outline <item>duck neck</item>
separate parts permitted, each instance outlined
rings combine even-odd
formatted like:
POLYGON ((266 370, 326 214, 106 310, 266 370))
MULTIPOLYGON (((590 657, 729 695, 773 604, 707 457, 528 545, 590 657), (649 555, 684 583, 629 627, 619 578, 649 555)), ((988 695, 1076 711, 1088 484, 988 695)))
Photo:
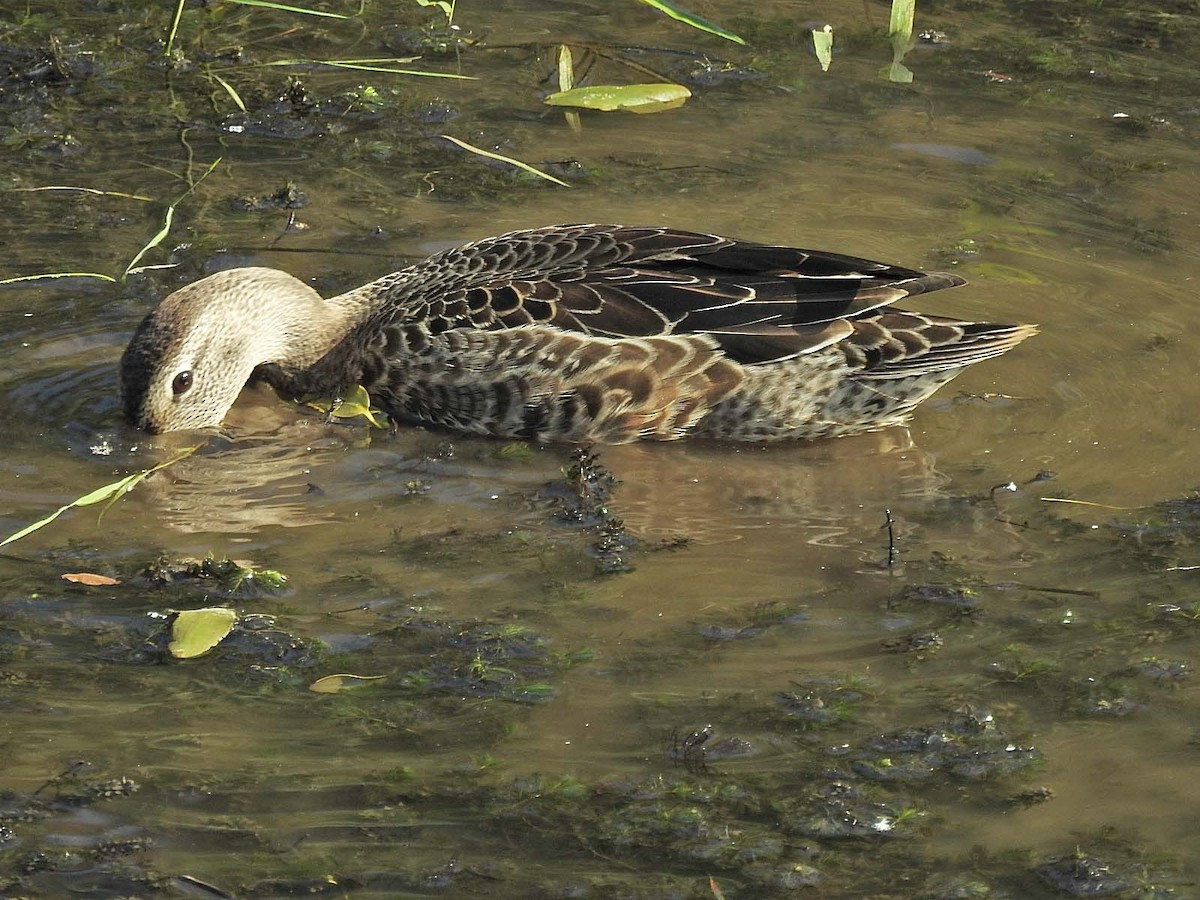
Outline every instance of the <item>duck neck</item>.
POLYGON ((411 277, 409 270, 402 270, 326 300, 305 284, 295 282, 286 303, 273 305, 279 320, 269 322, 259 321, 258 326, 276 337, 274 345, 259 365, 274 366, 296 378, 305 371, 310 379, 348 378, 357 368, 361 342, 355 339, 355 330, 370 329, 369 320, 386 307, 389 312, 401 304, 400 299, 408 293, 407 285, 411 277))
POLYGON ((283 322, 272 328, 282 338, 273 358, 267 361, 298 369, 305 369, 316 363, 346 339, 356 327, 372 313, 378 304, 368 291, 360 288, 326 300, 314 291, 290 299, 284 309, 283 322))
POLYGON ((374 313, 384 308, 402 308, 405 297, 411 293, 410 284, 417 275, 413 267, 409 266, 325 301, 338 315, 350 323, 350 327, 367 319, 374 313))

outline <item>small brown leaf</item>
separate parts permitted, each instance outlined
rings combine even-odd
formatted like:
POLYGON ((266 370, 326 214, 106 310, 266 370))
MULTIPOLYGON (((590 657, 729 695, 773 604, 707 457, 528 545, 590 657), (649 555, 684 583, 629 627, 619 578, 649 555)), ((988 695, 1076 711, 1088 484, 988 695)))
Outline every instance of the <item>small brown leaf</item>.
POLYGON ((82 584, 92 586, 108 586, 120 584, 119 580, 110 577, 92 573, 63 573, 60 578, 69 582, 82 584))

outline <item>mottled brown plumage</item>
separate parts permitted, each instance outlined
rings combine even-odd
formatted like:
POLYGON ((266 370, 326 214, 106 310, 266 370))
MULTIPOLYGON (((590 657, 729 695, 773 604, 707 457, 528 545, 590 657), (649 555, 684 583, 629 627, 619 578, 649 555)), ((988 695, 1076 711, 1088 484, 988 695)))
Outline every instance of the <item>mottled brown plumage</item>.
POLYGON ((931 274, 835 254, 764 245, 658 227, 570 225, 516 232, 454 248, 328 301, 286 273, 256 267, 218 273, 175 292, 141 323, 121 361, 125 414, 132 424, 153 432, 219 425, 248 379, 261 377, 286 396, 336 396, 358 383, 393 417, 467 433, 546 440, 620 442, 641 438, 672 439, 691 434, 746 440, 825 437, 903 423, 914 407, 970 364, 1001 355, 1037 330, 1031 326, 974 323, 899 311, 890 305, 901 299, 964 283, 955 275, 931 274))

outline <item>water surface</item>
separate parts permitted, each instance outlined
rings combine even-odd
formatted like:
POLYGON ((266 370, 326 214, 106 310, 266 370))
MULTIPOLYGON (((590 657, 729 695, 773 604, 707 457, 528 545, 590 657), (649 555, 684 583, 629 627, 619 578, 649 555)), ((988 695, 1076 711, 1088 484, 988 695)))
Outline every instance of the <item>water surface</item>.
MULTIPOLYGON (((0 287, 0 531, 8 534, 101 484, 155 463, 187 440, 147 440, 120 425, 115 364, 136 322, 168 291, 215 269, 246 263, 283 267, 332 295, 443 247, 507 230, 565 221, 665 224, 962 272, 970 286, 920 299, 927 312, 1041 325, 1041 336, 957 379, 901 429, 816 445, 666 444, 601 449, 622 571, 607 575, 597 526, 564 521, 570 448, 505 445, 402 427, 395 436, 335 425, 260 391, 246 392, 223 439, 141 486, 104 514, 77 510, 0 556, 0 697, 6 728, 0 775, 0 884, 13 895, 197 896, 194 879, 235 895, 669 896, 965 896, 1054 897, 1071 888, 1143 896, 1192 896, 1198 800, 1195 777, 1196 506, 1182 501, 1196 485, 1197 218, 1196 11, 1111 3, 1071 16, 1056 6, 944 4, 919 11, 918 28, 941 32, 908 52, 911 86, 878 77, 891 56, 882 4, 833 3, 803 12, 835 25, 835 64, 822 75, 793 3, 711 1, 696 9, 747 37, 745 49, 691 30, 631 1, 459 7, 472 42, 406 65, 476 76, 463 83, 327 70, 255 67, 279 59, 405 56, 436 10, 375 8, 346 23, 230 6, 185 10, 173 66, 159 62, 168 11, 51 9, 3 26, 4 277, 66 271, 120 276, 178 200, 169 234, 123 282, 77 277, 0 287), (693 85, 689 104, 658 116, 583 114, 581 132, 541 104, 558 40, 624 57, 693 85), (169 611, 207 605, 270 615, 196 661, 166 660, 157 636, 169 611), (285 572, 286 594, 226 593, 215 583, 162 585, 142 573, 212 553, 285 572), (436 137, 443 132, 571 177, 566 190, 465 155, 436 137), (318 677, 343 672, 384 678, 338 695, 309 692, 318 677), (77 570, 115 575, 123 584, 92 589, 59 580, 77 570), (28 189, 63 185, 145 196, 153 200, 28 189), (887 567, 889 510, 900 561, 887 567), (265 200, 291 184, 291 203, 265 200)), ((631 80, 633 72, 600 57, 591 78, 631 80)))

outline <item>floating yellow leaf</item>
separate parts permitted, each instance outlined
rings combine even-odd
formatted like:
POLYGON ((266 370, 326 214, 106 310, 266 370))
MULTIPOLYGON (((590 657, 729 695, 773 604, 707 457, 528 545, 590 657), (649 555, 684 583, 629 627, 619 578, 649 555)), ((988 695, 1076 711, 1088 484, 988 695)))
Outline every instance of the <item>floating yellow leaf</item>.
POLYGON ((606 111, 623 110, 638 113, 657 112, 681 106, 691 95, 690 90, 682 85, 670 83, 651 83, 628 85, 600 85, 557 92, 545 98, 545 104, 553 106, 567 106, 606 111))
POLYGON ((832 26, 826 24, 821 30, 813 29, 812 36, 815 53, 823 71, 829 71, 832 59, 832 50, 834 39, 832 26))
POLYGON ((172 626, 172 638, 168 649, 173 656, 184 659, 198 657, 213 648, 225 638, 233 628, 238 617, 234 610, 223 607, 211 607, 178 612, 172 626))
POLYGON ((320 693, 337 693, 344 690, 360 686, 366 682, 383 679, 387 676, 363 676, 343 673, 325 676, 312 683, 309 688, 310 691, 320 693))

